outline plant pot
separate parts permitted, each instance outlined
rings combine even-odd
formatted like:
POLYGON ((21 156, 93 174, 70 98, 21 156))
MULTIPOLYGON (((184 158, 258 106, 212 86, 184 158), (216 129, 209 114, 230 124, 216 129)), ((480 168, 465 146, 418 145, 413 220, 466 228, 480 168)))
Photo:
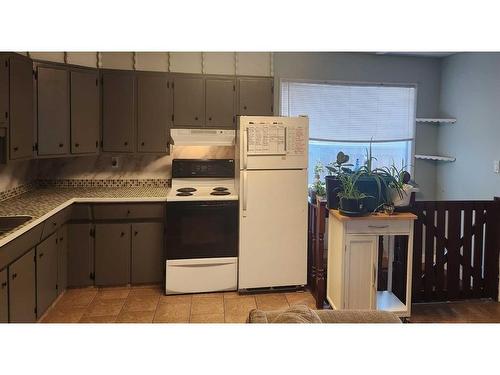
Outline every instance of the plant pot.
POLYGON ((368 214, 369 212, 366 207, 366 198, 358 199, 345 198, 341 198, 339 202, 340 213, 346 216, 360 216, 368 214))
POLYGON ((412 185, 406 184, 405 184, 403 188, 402 195, 401 197, 398 193, 396 189, 390 189, 390 191, 391 199, 395 207, 408 207, 410 204, 411 196, 412 192, 416 190, 412 185))
MULTIPOLYGON (((359 192, 363 193, 368 196, 365 200, 365 203, 367 211, 373 211, 379 207, 384 203, 388 201, 388 193, 385 185, 381 181, 380 192, 375 176, 365 175, 359 177, 356 183, 356 186, 359 192)), ((387 185, 390 181, 386 181, 387 185)))
POLYGON ((338 209, 339 205, 339 200, 338 193, 342 191, 342 184, 340 180, 335 176, 325 176, 326 188, 326 192, 327 204, 328 208, 333 209, 338 209))

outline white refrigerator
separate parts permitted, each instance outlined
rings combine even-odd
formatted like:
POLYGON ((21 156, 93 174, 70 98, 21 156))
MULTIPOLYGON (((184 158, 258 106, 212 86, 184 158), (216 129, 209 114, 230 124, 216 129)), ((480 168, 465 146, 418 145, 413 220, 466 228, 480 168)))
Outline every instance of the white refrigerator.
POLYGON ((308 155, 308 117, 278 117, 240 116, 236 137, 236 174, 240 208, 238 289, 242 289, 305 285, 307 281, 307 177, 308 155))

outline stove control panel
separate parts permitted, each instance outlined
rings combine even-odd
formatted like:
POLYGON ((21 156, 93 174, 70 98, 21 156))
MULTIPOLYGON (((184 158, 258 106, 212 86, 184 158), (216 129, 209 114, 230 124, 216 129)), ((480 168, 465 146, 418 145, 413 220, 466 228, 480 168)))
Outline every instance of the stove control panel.
POLYGON ((172 162, 172 178, 206 177, 219 178, 234 178, 235 174, 235 167, 233 159, 207 159, 203 160, 199 159, 174 159, 172 162))

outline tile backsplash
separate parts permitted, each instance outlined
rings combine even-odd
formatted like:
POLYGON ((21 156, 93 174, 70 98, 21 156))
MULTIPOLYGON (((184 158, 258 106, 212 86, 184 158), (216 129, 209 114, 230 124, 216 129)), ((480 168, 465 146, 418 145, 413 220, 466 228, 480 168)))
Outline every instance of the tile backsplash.
POLYGON ((160 187, 168 186, 168 182, 171 177, 172 158, 215 159, 234 158, 234 147, 222 146, 173 146, 171 155, 115 155, 103 154, 95 156, 85 156, 12 162, 4 166, 0 165, 0 201, 32 189, 36 186, 79 187, 141 187, 145 186, 160 187), (112 157, 117 157, 118 163, 116 167, 112 167, 112 157))

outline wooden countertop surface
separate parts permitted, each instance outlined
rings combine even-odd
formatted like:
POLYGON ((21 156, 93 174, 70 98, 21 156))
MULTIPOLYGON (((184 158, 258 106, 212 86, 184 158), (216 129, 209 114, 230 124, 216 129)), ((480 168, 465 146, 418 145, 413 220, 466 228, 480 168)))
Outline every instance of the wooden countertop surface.
POLYGON ((388 215, 384 213, 375 213, 370 215, 359 217, 350 217, 341 215, 339 211, 334 209, 330 209, 329 211, 332 216, 336 219, 340 221, 349 221, 372 220, 416 220, 417 216, 412 213, 395 213, 392 215, 388 215))

